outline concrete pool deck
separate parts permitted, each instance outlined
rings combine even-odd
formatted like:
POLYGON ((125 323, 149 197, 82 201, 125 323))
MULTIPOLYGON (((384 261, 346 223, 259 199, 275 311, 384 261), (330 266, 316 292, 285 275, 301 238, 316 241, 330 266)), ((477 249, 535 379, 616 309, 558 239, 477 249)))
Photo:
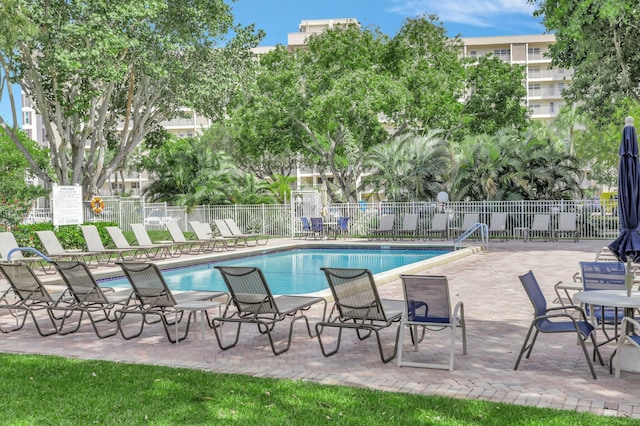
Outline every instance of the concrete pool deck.
MULTIPOLYGON (((530 358, 523 360, 518 371, 512 369, 532 318, 532 307, 517 277, 533 269, 550 303, 556 297, 552 287, 559 279, 570 283, 580 260, 594 260, 597 251, 610 241, 587 240, 576 243, 569 241, 550 242, 492 241, 488 252, 455 259, 448 263, 434 265, 426 273, 447 275, 453 303, 463 300, 468 334, 468 355, 462 356, 461 344, 457 345, 454 371, 397 367, 394 361, 383 365, 374 340, 358 341, 354 333, 344 333, 341 350, 330 358, 323 357, 316 339, 309 339, 302 324, 297 324, 290 351, 278 356, 273 355, 266 338, 253 327, 243 327, 238 346, 221 352, 211 329, 207 332, 205 345, 201 343, 198 326, 186 341, 174 346, 168 342, 160 325, 147 326, 141 338, 126 341, 118 335, 107 339, 98 339, 87 321, 77 333, 64 336, 39 337, 30 320, 22 331, 3 335, 0 341, 0 351, 10 353, 32 353, 80 358, 192 368, 221 373, 247 374, 251 376, 313 381, 319 383, 372 388, 386 391, 436 395, 590 412, 602 415, 640 417, 640 373, 624 373, 616 380, 606 366, 595 366, 599 379, 593 380, 581 350, 575 339, 567 335, 540 335, 530 358)), ((427 337, 433 346, 423 346, 422 355, 437 362, 448 338, 446 333, 433 332, 427 337)), ((397 278, 379 288, 383 298, 403 298, 400 282, 397 278)), ((267 247, 299 243, 301 240, 271 240, 267 247)), ((609 344, 600 349, 607 362, 614 346, 609 344)), ((382 334, 390 350, 393 339, 393 331, 382 334)), ((312 324, 319 319, 320 311, 312 311, 309 316, 312 324)), ((340 240, 338 244, 361 244, 356 240, 340 240)), ((283 338, 288 327, 281 327, 283 338)), ((404 348, 411 351, 407 341, 404 348)), ((425 244, 419 241, 407 244, 425 244)))

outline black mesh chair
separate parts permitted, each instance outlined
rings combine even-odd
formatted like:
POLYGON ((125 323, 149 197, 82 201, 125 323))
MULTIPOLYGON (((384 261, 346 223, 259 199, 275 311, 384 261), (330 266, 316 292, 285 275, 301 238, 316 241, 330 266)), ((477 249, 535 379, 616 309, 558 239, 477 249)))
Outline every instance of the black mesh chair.
POLYGON ((21 330, 25 324, 27 316, 31 316, 38 332, 42 336, 48 336, 58 332, 57 318, 52 310, 60 305, 64 297, 64 293, 50 293, 29 266, 23 263, 16 262, 14 263, 0 263, 0 270, 6 278, 10 286, 0 297, 0 309, 5 310, 15 319, 16 325, 9 327, 0 325, 0 332, 8 333, 21 330), (35 312, 46 310, 50 326, 48 330, 42 329, 35 312))
MULTIPOLYGON (((208 322, 207 304, 199 304, 193 302, 206 301, 228 297, 227 292, 205 291, 187 291, 174 296, 165 281, 157 265, 150 263, 119 263, 132 286, 135 300, 128 306, 117 311, 117 318, 123 338, 130 339, 140 336, 144 329, 145 324, 162 323, 168 340, 172 343, 184 340, 188 335, 191 321, 197 311, 204 311, 207 315, 208 322), (124 316, 141 315, 141 319, 139 329, 134 335, 125 335, 123 322, 124 316), (186 326, 182 337, 178 332, 178 326, 182 322, 185 311, 188 311, 186 326)), ((211 307, 217 306, 211 303, 211 307)))
POLYGON ((584 310, 577 306, 563 306, 548 308, 546 300, 532 271, 519 277, 534 308, 534 318, 530 326, 513 370, 518 369, 522 357, 526 352, 526 359, 530 356, 537 337, 539 333, 568 333, 577 336, 593 377, 597 380, 597 376, 585 344, 586 339, 591 339, 594 349, 594 360, 597 355, 601 365, 604 365, 595 337, 594 326, 588 322, 584 310), (570 310, 575 310, 579 315, 578 321, 571 314, 570 310))
POLYGON ((213 326, 220 348, 225 350, 235 346, 238 342, 242 323, 256 324, 260 333, 267 335, 272 351, 276 355, 286 352, 290 348, 294 324, 300 318, 305 321, 309 337, 314 337, 307 317, 304 312, 309 310, 313 305, 320 303, 324 305, 322 316, 323 321, 326 313, 326 300, 321 297, 296 296, 292 295, 273 296, 266 280, 261 270, 255 267, 233 266, 215 266, 221 274, 230 294, 230 299, 222 316, 213 319, 213 326), (290 319, 288 336, 286 345, 280 348, 276 348, 272 334, 276 324, 288 318, 290 319), (222 344, 222 330, 217 328, 229 322, 237 324, 234 341, 229 344, 222 344), (236 310, 230 309, 233 304, 236 310))
POLYGON ((328 357, 338 352, 341 343, 342 329, 349 329, 355 330, 359 339, 364 340, 375 332, 381 359, 385 364, 396 356, 398 346, 400 322, 404 306, 404 301, 383 299, 379 297, 374 279, 369 269, 351 268, 321 268, 324 272, 334 298, 334 306, 327 321, 322 321, 316 324, 316 330, 323 355, 328 357), (394 325, 397 325, 395 343, 391 354, 385 357, 379 332, 394 325), (326 328, 338 328, 338 334, 335 349, 326 352, 321 336, 326 328))
POLYGON ((78 331, 85 313, 88 317, 95 332, 99 338, 110 337, 118 333, 118 327, 116 321, 115 310, 124 307, 129 303, 132 293, 131 289, 116 291, 112 289, 102 289, 95 280, 86 263, 74 261, 58 261, 53 264, 67 286, 69 294, 73 298, 69 305, 63 308, 68 315, 62 321, 57 332, 62 335, 78 331), (79 311, 80 315, 75 328, 64 330, 64 320, 79 311), (98 324, 105 321, 117 325, 106 332, 98 328, 98 324))

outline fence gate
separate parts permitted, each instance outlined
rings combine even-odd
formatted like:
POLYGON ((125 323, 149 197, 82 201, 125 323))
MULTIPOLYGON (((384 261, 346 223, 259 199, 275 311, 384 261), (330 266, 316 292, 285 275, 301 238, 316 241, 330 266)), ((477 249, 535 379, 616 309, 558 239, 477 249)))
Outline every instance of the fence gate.
POLYGON ((291 192, 291 229, 291 236, 294 237, 302 232, 302 224, 300 218, 303 217, 317 217, 321 216, 323 206, 321 194, 315 190, 295 190, 291 192))

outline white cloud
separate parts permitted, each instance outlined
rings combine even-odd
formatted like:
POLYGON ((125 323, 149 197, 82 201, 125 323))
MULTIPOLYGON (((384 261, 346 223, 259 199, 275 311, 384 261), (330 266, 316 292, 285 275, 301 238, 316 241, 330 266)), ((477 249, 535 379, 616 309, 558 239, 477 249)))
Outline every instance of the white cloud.
POLYGON ((520 15, 531 17, 535 6, 528 4, 527 0, 451 0, 447 1, 437 0, 393 0, 394 5, 389 11, 409 17, 413 17, 424 14, 437 14, 441 22, 456 23, 484 27, 492 27, 500 24, 500 20, 509 15, 520 15))

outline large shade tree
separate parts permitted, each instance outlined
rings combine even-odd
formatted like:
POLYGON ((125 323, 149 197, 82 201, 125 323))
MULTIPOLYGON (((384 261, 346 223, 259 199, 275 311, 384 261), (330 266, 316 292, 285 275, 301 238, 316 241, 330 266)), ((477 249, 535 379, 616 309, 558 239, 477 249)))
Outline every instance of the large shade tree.
POLYGON ((640 101, 640 56, 637 51, 640 44, 640 14, 637 0, 605 0, 597 1, 569 0, 528 0, 537 7, 535 14, 542 17, 544 26, 556 35, 556 43, 550 46, 550 52, 554 65, 573 70, 571 87, 564 95, 566 99, 577 104, 579 109, 587 112, 593 117, 607 124, 618 106, 628 98, 640 101))
MULTIPOLYGON (((298 50, 293 55, 282 46, 260 57, 260 67, 253 90, 242 94, 232 120, 238 128, 237 149, 249 161, 265 164, 264 169, 277 158, 284 165, 288 160, 292 168, 297 160, 316 169, 325 182, 330 172, 336 186, 328 188, 331 200, 357 201, 356 182, 361 173, 363 159, 369 147, 386 141, 389 136, 381 117, 392 115, 394 111, 402 109, 408 95, 404 86, 380 66, 385 49, 386 37, 378 32, 350 25, 344 28, 331 29, 319 35, 310 35, 306 49, 298 50)), ((283 174, 284 168, 271 171, 283 174)))
POLYGON ((44 180, 51 180, 61 184, 82 184, 86 196, 94 194, 158 123, 179 116, 182 107, 192 108, 210 117, 221 116, 233 92, 238 90, 251 55, 247 48, 255 45, 259 36, 252 29, 234 26, 230 4, 222 0, 197 1, 181 0, 145 0, 133 2, 126 0, 72 2, 61 0, 7 0, 0 8, 3 30, 0 36, 0 64, 4 83, 17 83, 41 116, 47 135, 54 174, 39 165, 18 137, 15 119, 13 125, 0 119, 0 123, 27 159, 34 173, 44 180))

